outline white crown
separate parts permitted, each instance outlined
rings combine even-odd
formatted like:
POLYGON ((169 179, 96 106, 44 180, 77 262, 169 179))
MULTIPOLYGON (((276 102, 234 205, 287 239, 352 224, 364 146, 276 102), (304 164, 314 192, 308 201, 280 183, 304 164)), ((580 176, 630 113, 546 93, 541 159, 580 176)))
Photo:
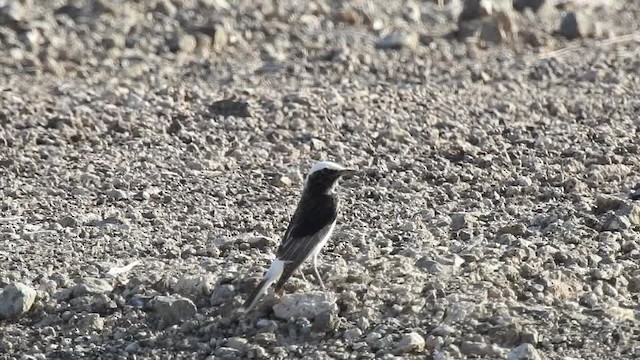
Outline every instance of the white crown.
POLYGON ((335 171, 341 170, 345 170, 345 168, 336 163, 328 161, 320 161, 313 165, 313 166, 309 172, 308 175, 310 175, 318 171, 325 170, 323 169, 337 170, 335 171))

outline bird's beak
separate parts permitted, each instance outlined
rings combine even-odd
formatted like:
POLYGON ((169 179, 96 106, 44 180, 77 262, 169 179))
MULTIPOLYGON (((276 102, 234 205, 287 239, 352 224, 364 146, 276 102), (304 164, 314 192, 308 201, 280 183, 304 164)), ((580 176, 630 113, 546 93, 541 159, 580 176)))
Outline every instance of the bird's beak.
POLYGON ((354 169, 345 169, 340 171, 340 176, 344 178, 348 178, 360 172, 359 171, 354 169))

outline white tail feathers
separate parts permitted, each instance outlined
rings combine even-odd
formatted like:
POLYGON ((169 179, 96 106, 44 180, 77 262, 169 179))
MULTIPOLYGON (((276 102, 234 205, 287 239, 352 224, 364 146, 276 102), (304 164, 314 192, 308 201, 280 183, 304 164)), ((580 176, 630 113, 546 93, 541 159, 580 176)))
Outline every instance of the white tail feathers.
POLYGON ((271 265, 269 269, 265 275, 262 280, 248 298, 244 306, 247 312, 251 311, 260 299, 265 294, 272 283, 279 279, 284 270, 285 262, 277 258, 276 258, 271 265))

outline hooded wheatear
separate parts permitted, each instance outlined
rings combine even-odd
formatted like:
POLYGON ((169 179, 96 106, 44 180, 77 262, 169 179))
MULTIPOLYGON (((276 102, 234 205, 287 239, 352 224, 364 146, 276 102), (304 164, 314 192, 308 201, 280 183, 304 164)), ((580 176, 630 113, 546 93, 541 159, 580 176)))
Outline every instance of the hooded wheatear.
POLYGON ((284 235, 282 242, 277 251, 275 259, 261 281, 248 298, 244 306, 247 312, 251 310, 265 293, 271 284, 277 281, 274 292, 280 295, 285 284, 292 275, 307 259, 311 258, 315 278, 324 290, 324 285, 317 269, 317 257, 321 249, 330 237, 336 223, 339 200, 337 196, 333 191, 340 177, 353 174, 355 170, 347 169, 333 162, 323 161, 315 164, 308 173, 301 198, 284 235))

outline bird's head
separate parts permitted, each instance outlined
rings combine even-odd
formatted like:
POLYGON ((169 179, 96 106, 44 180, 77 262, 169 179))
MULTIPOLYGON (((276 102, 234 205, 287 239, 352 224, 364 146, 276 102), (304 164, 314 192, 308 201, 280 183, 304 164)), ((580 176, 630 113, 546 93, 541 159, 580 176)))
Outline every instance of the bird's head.
POLYGON ((347 177, 355 174, 357 170, 345 168, 336 163, 327 161, 316 162, 307 175, 305 183, 305 190, 314 193, 326 194, 332 191, 336 184, 338 179, 342 177, 347 177))

